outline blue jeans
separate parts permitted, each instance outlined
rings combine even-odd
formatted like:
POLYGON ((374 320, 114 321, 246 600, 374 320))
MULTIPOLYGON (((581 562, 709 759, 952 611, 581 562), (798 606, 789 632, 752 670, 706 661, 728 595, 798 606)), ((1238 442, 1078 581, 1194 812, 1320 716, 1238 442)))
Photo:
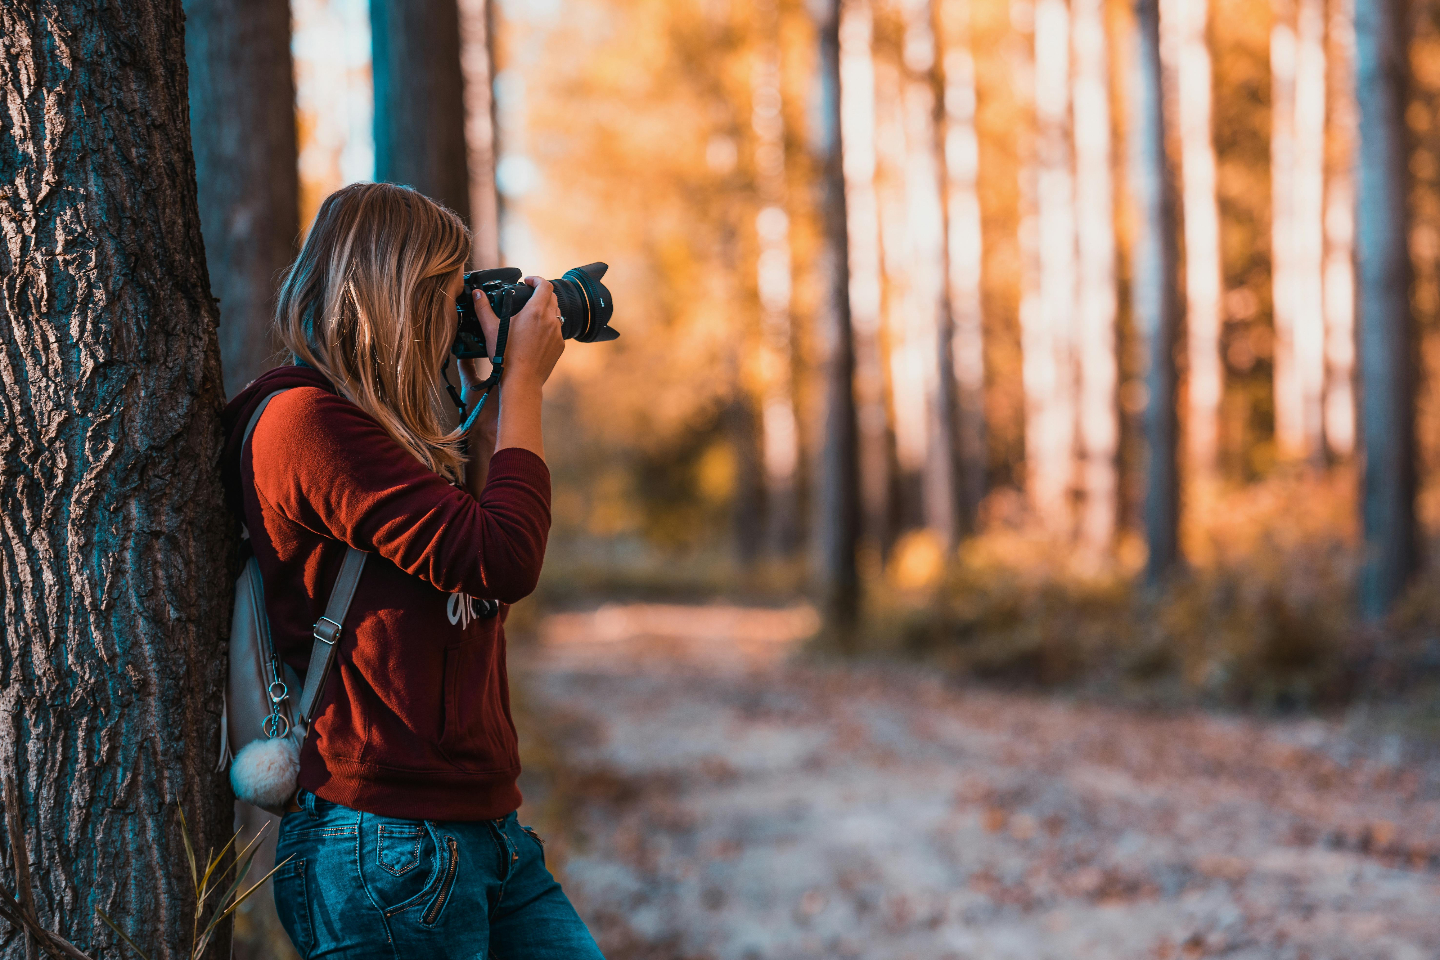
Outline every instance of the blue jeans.
POLYGON ((277 862, 288 860, 274 875, 274 893, 280 919, 301 957, 402 960, 407 958, 491 960, 604 960, 592 937, 544 862, 542 842, 535 833, 519 824, 515 812, 494 821, 452 822, 406 820, 365 813, 319 799, 303 789, 298 799, 303 809, 282 818, 277 846, 277 862))

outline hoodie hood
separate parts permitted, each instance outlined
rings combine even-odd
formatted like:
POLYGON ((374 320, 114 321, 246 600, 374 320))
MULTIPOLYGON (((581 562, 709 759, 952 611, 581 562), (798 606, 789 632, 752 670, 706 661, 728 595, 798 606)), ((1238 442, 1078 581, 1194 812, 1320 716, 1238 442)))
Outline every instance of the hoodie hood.
POLYGON ((296 365, 288 365, 271 369, 254 380, 228 403, 222 415, 222 428, 225 432, 226 440, 222 456, 222 480, 227 504, 235 515, 243 517, 243 500, 241 494, 240 457, 245 428, 263 399, 276 391, 299 387, 317 387, 332 393, 336 392, 329 380, 313 368, 296 365))

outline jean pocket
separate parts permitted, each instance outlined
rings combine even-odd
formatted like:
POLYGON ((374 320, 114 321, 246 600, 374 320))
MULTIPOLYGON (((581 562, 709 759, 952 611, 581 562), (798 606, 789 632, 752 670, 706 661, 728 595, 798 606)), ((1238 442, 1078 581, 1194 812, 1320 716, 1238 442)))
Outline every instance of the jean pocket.
POLYGON ((278 916, 282 925, 301 957, 308 957, 314 946, 314 938, 310 907, 310 898, 307 883, 307 859, 295 857, 290 859, 277 868, 273 876, 275 902, 278 916))
POLYGON ((377 833, 377 862, 380 867, 396 877, 402 876, 416 867, 420 862, 422 842, 426 833, 422 823, 380 823, 377 833))

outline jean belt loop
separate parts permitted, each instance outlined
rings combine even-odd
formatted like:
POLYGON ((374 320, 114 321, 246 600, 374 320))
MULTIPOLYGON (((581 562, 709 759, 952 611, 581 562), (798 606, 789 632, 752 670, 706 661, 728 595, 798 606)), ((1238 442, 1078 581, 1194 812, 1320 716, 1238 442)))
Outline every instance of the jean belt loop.
POLYGON ((315 796, 312 792, 302 789, 298 792, 301 805, 308 814, 311 819, 318 819, 319 816, 315 808, 315 796))

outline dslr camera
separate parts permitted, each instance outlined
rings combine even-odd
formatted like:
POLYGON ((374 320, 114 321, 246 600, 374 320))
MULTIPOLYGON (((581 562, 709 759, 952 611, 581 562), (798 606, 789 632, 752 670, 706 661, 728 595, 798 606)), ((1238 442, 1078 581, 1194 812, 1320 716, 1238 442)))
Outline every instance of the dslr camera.
MULTIPOLYGON (((467 272, 464 277, 464 291, 456 300, 459 323, 451 354, 460 359, 490 357, 483 329, 474 306, 473 293, 477 290, 483 292, 496 316, 503 321, 517 314, 534 292, 533 288, 521 282, 522 272, 514 267, 467 272)), ((567 271, 562 278, 551 280, 558 304, 563 338, 587 342, 611 341, 620 334, 608 325, 614 310, 610 292, 600 281, 608 269, 608 264, 597 262, 567 271)))

